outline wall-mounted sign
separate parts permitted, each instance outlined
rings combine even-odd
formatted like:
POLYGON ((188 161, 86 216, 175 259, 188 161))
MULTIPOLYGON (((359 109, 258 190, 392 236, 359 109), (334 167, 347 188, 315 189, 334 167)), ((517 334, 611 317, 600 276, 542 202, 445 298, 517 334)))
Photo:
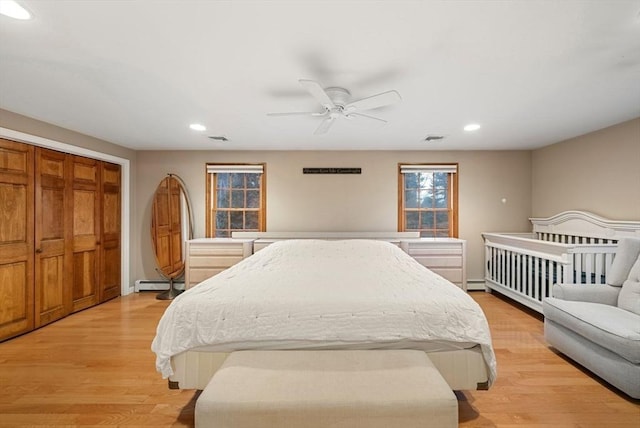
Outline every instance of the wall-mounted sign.
POLYGON ((303 174, 361 174, 361 168, 303 168, 303 174))

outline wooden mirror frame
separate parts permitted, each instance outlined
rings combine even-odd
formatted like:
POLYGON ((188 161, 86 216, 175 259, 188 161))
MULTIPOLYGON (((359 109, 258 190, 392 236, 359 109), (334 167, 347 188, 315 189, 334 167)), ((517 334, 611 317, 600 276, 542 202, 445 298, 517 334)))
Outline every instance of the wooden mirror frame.
POLYGON ((183 181, 177 175, 169 173, 159 184, 155 192, 152 204, 151 238, 156 262, 156 270, 160 275, 169 280, 170 285, 169 290, 158 294, 157 298, 163 300, 169 300, 174 298, 182 292, 174 287, 174 280, 184 275, 185 265, 184 242, 193 237, 192 226, 192 213, 190 200, 183 181))

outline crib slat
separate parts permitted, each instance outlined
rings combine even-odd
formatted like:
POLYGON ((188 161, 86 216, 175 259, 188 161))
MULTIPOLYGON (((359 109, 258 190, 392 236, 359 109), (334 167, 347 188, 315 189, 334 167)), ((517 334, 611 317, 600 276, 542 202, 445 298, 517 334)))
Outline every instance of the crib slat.
POLYGON ((576 277, 574 278, 573 282, 578 283, 580 283, 580 277, 582 270, 582 259, 581 254, 574 254, 574 274, 572 274, 576 277))
POLYGON ((516 257, 514 252, 513 251, 509 251, 509 284, 514 290, 516 287, 516 281, 515 277, 516 273, 516 257))
POLYGON ((527 296, 531 296, 532 294, 531 290, 533 282, 533 257, 531 256, 527 256, 527 274, 528 278, 526 290, 526 294, 527 296))
POLYGON ((595 283, 600 284, 602 283, 601 278, 602 280, 602 274, 604 270, 604 259, 603 254, 597 253, 599 254, 595 254, 595 283))
POLYGON ((540 288, 538 296, 536 296, 538 300, 540 300, 546 295, 546 291, 545 290, 548 286, 548 281, 549 279, 547 273, 547 262, 548 261, 540 259, 541 269, 541 277, 540 275, 541 281, 540 288))
POLYGON ((500 266, 499 268, 500 270, 498 278, 499 278, 499 282, 504 285, 505 281, 505 273, 506 269, 505 264, 505 255, 506 251, 501 249, 500 252, 500 266))
POLYGON ((591 284, 593 283, 592 278, 592 274, 594 273, 593 258, 594 260, 593 254, 585 254, 584 257, 585 258, 584 265, 584 271, 585 281, 583 281, 587 284, 591 284))
POLYGON ((522 293, 522 255, 517 253, 516 258, 516 273, 517 271, 516 280, 516 288, 518 292, 522 293))
POLYGON ((539 258, 535 257, 533 257, 534 271, 535 275, 534 276, 533 288, 531 297, 532 297, 536 300, 538 300, 538 292, 540 284, 540 273, 539 258))

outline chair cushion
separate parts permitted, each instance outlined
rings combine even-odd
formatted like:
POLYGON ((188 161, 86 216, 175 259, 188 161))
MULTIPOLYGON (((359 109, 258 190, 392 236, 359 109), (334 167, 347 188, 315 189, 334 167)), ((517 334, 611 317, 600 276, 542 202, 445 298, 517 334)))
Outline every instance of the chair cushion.
POLYGON ((640 257, 638 257, 629 274, 628 279, 624 282, 622 287, 618 296, 618 307, 639 315, 640 315, 640 257))
POLYGON ((617 251, 607 276, 607 284, 615 286, 621 286, 628 277, 632 267, 640 255, 640 239, 628 238, 624 238, 619 241, 617 251))
POLYGON ((609 305, 588 302, 566 301, 555 298, 546 298, 543 303, 543 310, 545 318, 553 321, 571 330, 589 340, 619 355, 623 358, 635 364, 640 364, 640 316, 631 312, 609 305))

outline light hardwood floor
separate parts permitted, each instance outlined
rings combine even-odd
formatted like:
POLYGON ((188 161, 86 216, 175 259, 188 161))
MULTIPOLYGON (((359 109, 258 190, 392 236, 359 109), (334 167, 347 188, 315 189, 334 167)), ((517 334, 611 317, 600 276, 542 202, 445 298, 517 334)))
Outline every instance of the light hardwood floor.
MULTIPOLYGON (((154 293, 144 292, 116 299, 76 314, 33 332, 0 344, 0 426, 193 426, 194 404, 198 394, 194 391, 170 390, 154 369, 154 354, 149 350, 156 324, 168 302, 156 300, 154 293)), ((460 427, 640 427, 640 402, 626 397, 548 348, 544 343, 541 317, 501 298, 482 292, 473 292, 472 296, 481 305, 488 317, 498 361, 498 380, 489 391, 464 391, 458 393, 460 427)))

